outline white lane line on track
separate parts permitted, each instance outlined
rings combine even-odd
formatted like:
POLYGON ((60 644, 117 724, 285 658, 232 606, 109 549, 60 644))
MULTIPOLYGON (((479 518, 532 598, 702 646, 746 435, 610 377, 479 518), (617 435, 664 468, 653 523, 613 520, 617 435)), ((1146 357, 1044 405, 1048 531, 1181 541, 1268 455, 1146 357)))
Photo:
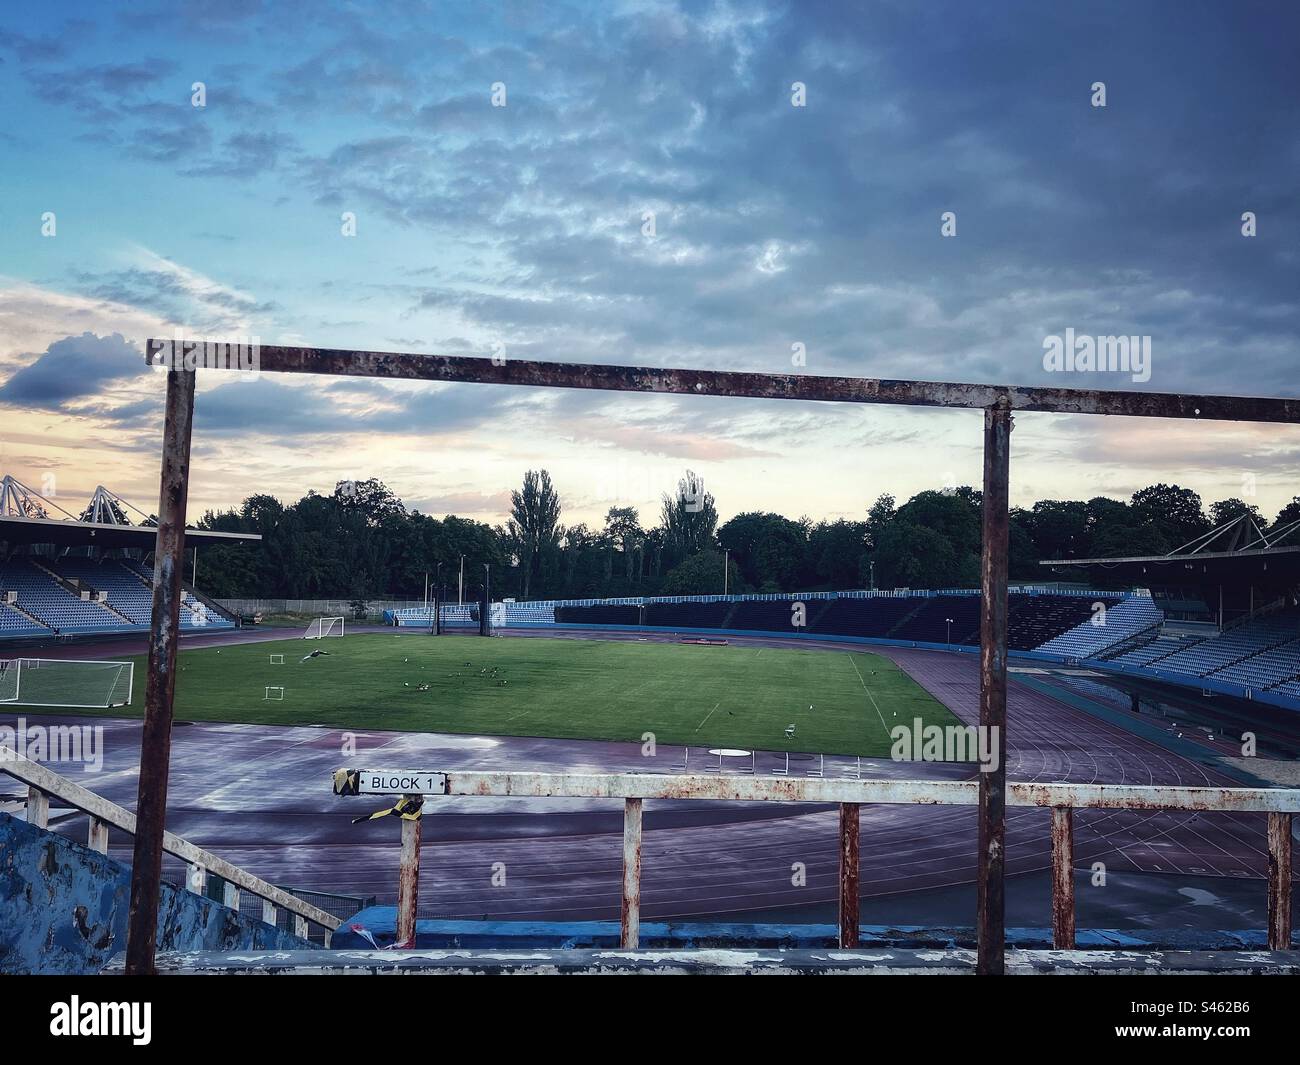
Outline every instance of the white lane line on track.
POLYGON ((712 715, 720 705, 720 701, 719 703, 715 703, 715 705, 697 727, 694 731, 698 732, 712 715))

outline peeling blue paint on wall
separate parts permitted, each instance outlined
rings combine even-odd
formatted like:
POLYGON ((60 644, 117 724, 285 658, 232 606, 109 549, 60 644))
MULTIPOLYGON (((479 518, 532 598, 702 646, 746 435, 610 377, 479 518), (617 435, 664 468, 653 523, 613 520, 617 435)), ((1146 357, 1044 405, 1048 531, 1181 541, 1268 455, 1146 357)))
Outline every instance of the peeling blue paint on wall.
MULTIPOLYGON (((0 973, 82 974, 99 972, 112 956, 125 948, 130 891, 130 867, 62 836, 35 827, 8 814, 0 814, 0 973)), ((157 947, 159 951, 212 951, 316 949, 311 943, 208 899, 164 883, 161 896, 157 947)))

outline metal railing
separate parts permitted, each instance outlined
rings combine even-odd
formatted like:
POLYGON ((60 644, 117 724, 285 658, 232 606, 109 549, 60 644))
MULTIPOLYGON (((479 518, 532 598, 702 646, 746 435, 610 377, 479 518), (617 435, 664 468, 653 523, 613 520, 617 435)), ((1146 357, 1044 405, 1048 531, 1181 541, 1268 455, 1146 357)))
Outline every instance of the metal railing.
MULTIPOLYGON (((863 804, 978 805, 980 782, 698 775, 459 771, 424 772, 341 769, 334 774, 334 791, 340 795, 366 795, 621 798, 624 804, 621 947, 636 950, 639 942, 643 802, 647 799, 839 803, 839 947, 857 947, 859 942, 860 808, 863 804)), ((1291 949, 1292 818, 1300 809, 1300 789, 1011 782, 1005 787, 1008 807, 1041 807, 1051 809, 1052 930, 1055 949, 1075 948, 1075 917, 1073 867, 1073 811, 1077 809, 1267 813, 1268 885, 1267 945, 1274 950, 1291 949)), ((414 942, 419 862, 420 820, 402 820, 402 852, 399 881, 397 944, 414 942)))
MULTIPOLYGON (((323 928, 325 944, 342 922, 340 918, 262 879, 171 832, 163 832, 163 851, 187 864, 186 888, 202 896, 210 876, 223 882, 223 903, 238 911, 242 892, 252 895, 261 902, 260 920, 277 926, 280 911, 291 915, 292 931, 300 938, 307 939, 313 925, 323 928)), ((27 818, 30 824, 47 830, 51 798, 89 816, 87 846, 107 855, 110 828, 135 836, 136 815, 7 747, 0 744, 0 772, 28 785, 27 818)))

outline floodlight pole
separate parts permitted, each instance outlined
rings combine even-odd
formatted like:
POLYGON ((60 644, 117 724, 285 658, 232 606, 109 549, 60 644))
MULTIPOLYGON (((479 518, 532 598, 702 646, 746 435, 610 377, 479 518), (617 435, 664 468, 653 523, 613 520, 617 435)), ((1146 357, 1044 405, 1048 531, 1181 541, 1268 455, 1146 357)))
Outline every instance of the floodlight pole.
POLYGON ((980 727, 986 734, 989 749, 996 752, 996 768, 989 772, 983 765, 979 774, 977 876, 977 973, 1003 975, 1005 958, 1005 904, 1004 883, 1005 861, 1007 629, 1008 615, 1007 591, 1009 542, 1009 449, 1012 420, 1009 404, 999 403, 985 409, 981 565, 980 727))
POLYGON ((142 734, 125 971, 131 975, 152 974, 154 970, 166 809, 182 589, 184 542, 196 373, 192 370, 168 370, 167 377, 159 514, 156 538, 154 584, 146 682, 145 713, 142 734))
POLYGON ((440 615, 443 590, 441 580, 441 573, 442 561, 436 562, 434 589, 433 616, 431 627, 432 634, 440 635, 440 615))

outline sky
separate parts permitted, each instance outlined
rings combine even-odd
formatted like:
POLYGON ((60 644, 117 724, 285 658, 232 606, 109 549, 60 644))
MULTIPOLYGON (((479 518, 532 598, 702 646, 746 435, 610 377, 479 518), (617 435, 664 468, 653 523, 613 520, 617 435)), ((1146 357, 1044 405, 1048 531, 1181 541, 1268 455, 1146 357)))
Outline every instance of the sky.
MULTIPOLYGON (((530 3, 193 2, 0 8, 0 467, 74 511, 102 483, 146 510, 157 509, 163 376, 142 364, 143 340, 173 334, 312 346, 790 373, 1300 397, 1300 219, 1295 175, 1300 171, 1300 8, 1274 3, 530 3), (1045 341, 1065 335, 1150 337, 1149 374, 1045 366, 1045 341)), ((647 525, 686 468, 702 476, 723 517, 758 509, 814 518, 862 518, 875 496, 980 482, 979 412, 205 373, 199 381, 190 513, 269 493, 288 500, 346 479, 381 478, 414 509, 499 522, 527 468, 549 469, 572 521, 597 526, 610 506, 636 506, 647 525)), ((1300 490, 1300 428, 1022 414, 1013 433, 1012 501, 1117 496, 1161 480, 1197 489, 1207 502, 1241 495, 1271 517, 1300 490)))

